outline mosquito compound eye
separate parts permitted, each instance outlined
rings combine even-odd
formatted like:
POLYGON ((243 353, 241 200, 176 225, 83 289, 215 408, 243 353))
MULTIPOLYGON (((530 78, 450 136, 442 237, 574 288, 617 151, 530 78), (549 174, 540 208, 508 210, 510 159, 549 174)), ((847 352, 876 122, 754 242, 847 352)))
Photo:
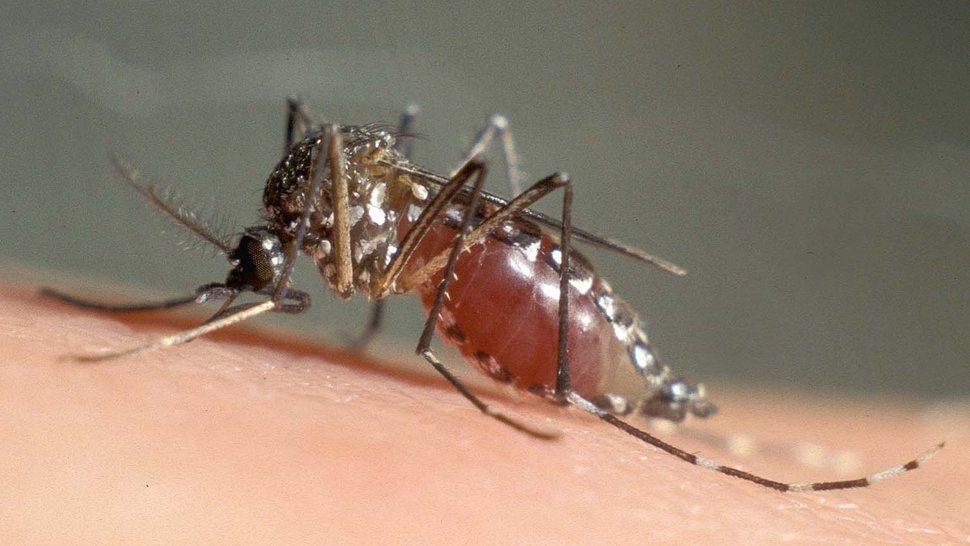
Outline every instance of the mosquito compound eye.
POLYGON ((243 289, 258 291, 272 284, 281 273, 284 257, 281 243, 275 235, 264 229, 249 229, 241 238, 236 248, 230 256, 230 262, 235 266, 229 274, 226 282, 227 286, 243 289))

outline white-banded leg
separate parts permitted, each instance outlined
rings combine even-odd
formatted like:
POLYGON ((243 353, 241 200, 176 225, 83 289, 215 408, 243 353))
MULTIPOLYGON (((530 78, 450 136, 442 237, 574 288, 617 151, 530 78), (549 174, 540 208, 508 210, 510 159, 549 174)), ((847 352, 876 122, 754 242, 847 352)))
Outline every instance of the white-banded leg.
POLYGON ((784 492, 817 491, 866 487, 878 482, 916 469, 938 453, 945 445, 941 442, 908 462, 859 478, 846 480, 800 483, 790 483, 773 480, 721 464, 685 451, 625 422, 617 417, 599 408, 574 392, 569 392, 566 398, 569 403, 594 415, 617 428, 646 443, 654 446, 689 463, 707 468, 726 475, 752 482, 758 485, 784 492))
MULTIPOLYGON (((737 432, 731 433, 711 432, 678 423, 662 418, 649 418, 650 429, 679 438, 687 439, 702 445, 702 449, 711 448, 716 449, 738 459, 748 459, 759 457, 796 464, 798 468, 830 472, 838 476, 850 476, 861 472, 863 462, 861 453, 854 449, 838 449, 807 441, 762 440, 750 434, 737 432)), ((612 411, 609 407, 600 407, 612 411)), ((612 412, 621 416, 627 416, 612 412)))
POLYGON ((933 456, 943 447, 942 443, 928 450, 907 463, 857 479, 803 483, 788 483, 776 481, 720 464, 687 452, 629 424, 587 400, 572 390, 569 369, 568 337, 569 327, 569 277, 572 186, 567 180, 564 191, 560 245, 561 252, 560 265, 559 330, 556 389, 555 394, 556 400, 573 405, 596 416, 609 424, 646 443, 654 446, 687 462, 780 491, 814 491, 865 487, 877 482, 915 469, 933 456))

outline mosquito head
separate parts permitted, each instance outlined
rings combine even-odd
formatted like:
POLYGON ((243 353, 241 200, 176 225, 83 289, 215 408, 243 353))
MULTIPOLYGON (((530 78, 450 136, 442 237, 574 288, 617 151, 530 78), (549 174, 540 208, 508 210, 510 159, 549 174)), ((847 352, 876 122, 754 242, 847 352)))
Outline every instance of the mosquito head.
POLYGON ((233 267, 226 280, 225 286, 242 290, 260 291, 268 286, 275 284, 281 274, 285 260, 285 256, 282 245, 278 237, 266 228, 247 228, 241 237, 238 244, 229 256, 229 260, 233 267))

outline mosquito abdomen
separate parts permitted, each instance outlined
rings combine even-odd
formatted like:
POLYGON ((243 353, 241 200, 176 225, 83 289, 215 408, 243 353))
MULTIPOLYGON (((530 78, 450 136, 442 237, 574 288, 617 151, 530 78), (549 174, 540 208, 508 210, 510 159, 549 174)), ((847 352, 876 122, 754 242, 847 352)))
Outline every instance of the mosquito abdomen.
MULTIPOLYGON (((557 365, 559 278, 560 249, 557 240, 530 222, 517 220, 505 224, 491 235, 461 254, 442 311, 438 329, 471 363, 493 378, 521 389, 550 395, 554 392, 557 365)), ((580 254, 571 252, 570 285, 569 363, 573 389, 585 397, 593 398, 620 390, 623 394, 641 397, 660 387, 666 373, 653 357, 635 316, 580 254), (639 375, 630 356, 639 342, 651 360, 639 375), (657 383, 645 380, 651 373, 657 383)), ((451 245, 456 231, 447 221, 433 228, 412 259, 414 269, 451 245)), ((426 311, 432 305, 441 277, 440 273, 419 288, 426 311)))

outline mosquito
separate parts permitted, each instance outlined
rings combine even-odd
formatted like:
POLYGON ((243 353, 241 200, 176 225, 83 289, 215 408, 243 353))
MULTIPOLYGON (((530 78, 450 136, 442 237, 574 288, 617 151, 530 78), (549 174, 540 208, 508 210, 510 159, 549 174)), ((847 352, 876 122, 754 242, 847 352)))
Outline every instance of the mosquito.
POLYGON ((903 464, 858 479, 804 483, 780 482, 714 462, 678 448, 620 418, 634 415, 680 422, 690 415, 703 419, 717 413, 703 385, 681 377, 661 362, 635 312, 572 246, 573 239, 604 248, 675 275, 687 274, 683 268, 625 244, 571 226, 573 183, 565 173, 553 173, 521 191, 516 156, 507 118, 493 114, 451 176, 442 177, 411 163, 411 137, 418 110, 407 108, 396 129, 377 124, 357 126, 321 123, 299 99, 289 99, 284 154, 265 182, 261 223, 245 229, 235 243, 215 234, 194 212, 163 197, 153 184, 140 182, 131 168, 116 160, 124 180, 166 216, 225 255, 232 266, 225 281, 199 286, 193 295, 155 303, 116 306, 79 298, 49 288, 44 294, 77 306, 112 311, 143 311, 222 301, 220 309, 202 325, 135 347, 104 353, 73 356, 80 361, 104 361, 174 346, 268 312, 298 314, 310 308, 310 295, 290 286, 294 265, 301 254, 313 260, 326 283, 342 299, 361 293, 372 301, 370 320, 354 345, 362 349, 381 329, 385 300, 392 295, 417 292, 428 314, 415 351, 484 414, 529 435, 548 440, 556 435, 528 426, 485 403, 443 365, 431 347, 435 329, 475 367, 497 381, 540 396, 558 405, 576 407, 636 438, 689 463, 782 492, 859 488, 916 469, 943 448, 942 443, 903 464), (482 190, 488 169, 484 154, 498 137, 513 196, 510 200, 482 190), (555 190, 562 190, 561 219, 528 208, 555 190), (244 292, 260 296, 260 303, 233 304, 244 292))

